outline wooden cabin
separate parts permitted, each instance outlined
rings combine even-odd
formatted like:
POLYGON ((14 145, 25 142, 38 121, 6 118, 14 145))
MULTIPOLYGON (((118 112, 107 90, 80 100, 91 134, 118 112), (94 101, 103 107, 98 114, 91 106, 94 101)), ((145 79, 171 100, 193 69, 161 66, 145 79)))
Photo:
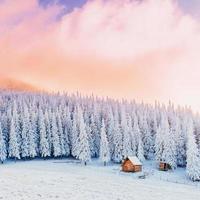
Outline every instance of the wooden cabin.
POLYGON ((127 172, 138 172, 142 171, 142 164, 139 159, 135 156, 128 156, 122 163, 122 171, 127 172))
POLYGON ((163 171, 167 171, 171 169, 171 167, 168 163, 164 162, 160 162, 159 165, 159 170, 163 171))

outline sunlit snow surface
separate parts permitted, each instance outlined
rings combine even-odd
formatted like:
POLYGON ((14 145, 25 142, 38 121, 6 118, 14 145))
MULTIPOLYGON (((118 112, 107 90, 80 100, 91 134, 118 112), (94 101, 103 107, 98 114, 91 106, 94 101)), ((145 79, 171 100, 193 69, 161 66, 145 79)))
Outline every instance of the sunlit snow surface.
POLYGON ((16 163, 10 161, 0 166, 0 199, 11 200, 36 200, 40 199, 45 200, 58 199, 67 200, 146 200, 198 200, 200 196, 200 183, 193 183, 186 179, 184 169, 179 169, 174 172, 160 172, 155 168, 155 164, 146 162, 143 171, 148 175, 146 179, 138 179, 139 174, 127 174, 120 171, 120 165, 110 165, 106 167, 103 166, 96 161, 94 161, 86 167, 74 160, 66 159, 60 160, 49 160, 19 161, 16 163))

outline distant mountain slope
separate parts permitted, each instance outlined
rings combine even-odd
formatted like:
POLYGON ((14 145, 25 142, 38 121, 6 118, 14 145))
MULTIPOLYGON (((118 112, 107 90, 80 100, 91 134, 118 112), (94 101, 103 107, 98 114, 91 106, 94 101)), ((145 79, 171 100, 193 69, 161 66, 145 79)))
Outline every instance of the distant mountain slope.
POLYGON ((17 80, 8 78, 1 78, 0 76, 0 89, 4 89, 23 91, 39 91, 39 89, 30 84, 26 83, 22 81, 17 80))

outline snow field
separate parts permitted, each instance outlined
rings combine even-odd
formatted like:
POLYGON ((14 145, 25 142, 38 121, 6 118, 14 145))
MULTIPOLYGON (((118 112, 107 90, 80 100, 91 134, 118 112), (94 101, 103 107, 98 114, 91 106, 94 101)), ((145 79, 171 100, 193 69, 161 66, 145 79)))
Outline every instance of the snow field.
MULTIPOLYGON (((175 200, 179 199, 186 200, 198 200, 200 196, 200 191, 199 187, 163 181, 159 180, 160 172, 155 170, 153 175, 151 175, 144 180, 137 179, 138 174, 129 174, 120 172, 120 165, 111 165, 104 167, 95 161, 86 167, 76 161, 67 159, 67 160, 61 159, 63 160, 49 160, 19 161, 15 163, 9 161, 4 165, 0 165, 0 199, 13 200, 36 200, 40 199, 45 200, 53 199, 58 200, 106 200, 110 199, 115 200, 146 200, 147 198, 150 200, 175 200)), ((184 176, 181 170, 176 173, 164 172, 162 174, 167 176, 170 174, 176 178, 181 180, 184 176)), ((143 170, 152 170, 151 166, 147 162, 147 167, 143 170)))

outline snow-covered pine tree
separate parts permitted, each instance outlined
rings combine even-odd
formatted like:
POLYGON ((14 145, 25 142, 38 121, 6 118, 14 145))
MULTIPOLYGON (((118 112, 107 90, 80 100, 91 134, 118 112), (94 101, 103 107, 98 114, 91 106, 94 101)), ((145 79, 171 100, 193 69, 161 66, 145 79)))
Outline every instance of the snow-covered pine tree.
POLYGON ((122 149, 123 151, 122 142, 122 136, 119 125, 119 117, 118 110, 117 106, 115 106, 114 121, 114 129, 113 134, 114 132, 113 139, 113 144, 114 148, 112 160, 117 163, 121 162, 123 158, 122 155, 122 149))
POLYGON ((193 120, 190 118, 189 117, 187 124, 187 159, 186 172, 189 178, 193 181, 199 181, 200 179, 200 163, 199 150, 198 150, 194 134, 194 127, 193 120))
POLYGON ((78 125, 78 112, 77 108, 75 108, 73 113, 72 128, 72 133, 70 134, 71 136, 71 154, 73 157, 77 157, 77 144, 79 132, 78 125))
POLYGON ((61 109, 57 110, 56 114, 57 122, 58 133, 60 141, 61 156, 66 156, 65 140, 65 137, 62 123, 60 113, 61 115, 61 110, 59 110, 61 109))
POLYGON ((169 125, 169 121, 167 116, 165 115, 164 114, 163 125, 163 136, 164 138, 163 143, 163 147, 162 160, 169 164, 170 164, 171 168, 174 169, 177 167, 176 147, 176 145, 174 135, 174 128, 170 128, 169 125))
POLYGON ((66 109, 62 109, 64 110, 63 113, 62 120, 63 132, 65 144, 65 156, 69 156, 70 154, 70 146, 71 148, 70 141, 70 136, 72 128, 71 119, 70 115, 71 115, 69 111, 69 110, 68 106, 66 109))
POLYGON ((109 106, 108 113, 108 117, 106 121, 106 130, 108 138, 110 153, 111 157, 113 156, 114 150, 113 142, 114 130, 114 119, 112 110, 111 106, 109 106))
POLYGON ((138 123, 138 119, 136 114, 134 110, 132 114, 132 120, 130 116, 128 119, 128 125, 130 129, 131 133, 131 146, 133 154, 134 155, 136 156, 137 152, 138 138, 139 134, 140 136, 140 131, 138 123))
POLYGON ((176 125, 176 138, 175 138, 177 153, 177 165, 181 167, 187 166, 186 165, 186 143, 187 127, 187 118, 180 120, 180 118, 178 117, 176 117, 176 123, 175 121, 176 125))
POLYGON ((72 148, 71 146, 72 140, 71 142, 72 138, 72 134, 71 136, 72 132, 72 121, 71 116, 72 112, 70 110, 69 106, 67 106, 64 108, 63 115, 63 121, 62 119, 63 123, 65 135, 68 137, 69 146, 70 150, 72 148))
POLYGON ((96 136, 98 133, 98 129, 94 118, 94 114, 91 115, 90 130, 91 132, 90 133, 89 140, 90 138, 89 143, 90 141, 91 156, 93 157, 97 157, 97 153, 98 149, 96 141, 96 136))
POLYGON ((91 159, 91 154, 89 145, 88 136, 86 131, 86 127, 83 116, 82 110, 80 107, 78 110, 79 132, 79 137, 77 143, 76 154, 77 152, 76 158, 80 160, 86 165, 91 159))
POLYGON ((94 125, 94 117, 92 113, 91 115, 89 108, 86 109, 85 110, 83 116, 84 116, 84 120, 86 128, 86 130, 88 137, 89 145, 90 147, 91 157, 95 157, 96 156, 95 153, 95 134, 93 134, 95 130, 95 126, 94 129, 92 128, 94 127, 90 127, 94 125), (93 131, 91 130, 93 129, 93 131))
POLYGON ((92 130, 90 126, 90 123, 85 123, 86 127, 86 131, 88 136, 89 145, 91 154, 91 157, 95 157, 94 146, 94 138, 92 134, 92 130))
POLYGON ((50 156, 50 152, 49 145, 46 133, 45 124, 43 111, 42 111, 40 107, 39 110, 38 122, 39 138, 39 150, 41 157, 45 158, 49 156, 50 156))
POLYGON ((52 123, 52 119, 49 117, 52 116, 52 112, 51 111, 46 109, 44 114, 45 126, 46 133, 49 147, 49 152, 51 156, 52 154, 52 132, 51 130, 52 126, 51 128, 52 123))
POLYGON ((150 126, 149 124, 150 128, 151 140, 150 138, 151 143, 150 141, 151 144, 149 149, 148 158, 149 159, 151 160, 154 159, 155 155, 155 140, 158 127, 157 121, 156 110, 151 109, 153 110, 151 110, 151 115, 149 116, 150 126))
POLYGON ((125 109, 122 105, 121 110, 121 119, 120 128, 122 136, 122 156, 124 159, 129 156, 133 155, 132 149, 131 146, 131 141, 129 129, 127 122, 127 115, 125 111, 125 109))
POLYGON ((161 117, 161 118, 159 126, 157 130, 155 141, 155 160, 158 162, 162 161, 163 147, 165 130, 164 129, 165 124, 164 119, 165 121, 164 116, 164 115, 162 112, 161 117))
POLYGON ((197 115, 196 113, 194 117, 193 115, 194 127, 194 132, 196 139, 198 148, 200 151, 200 113, 197 113, 197 115))
POLYGON ((102 120, 101 134, 100 147, 100 159, 104 164, 105 167, 106 163, 110 161, 110 154, 109 145, 106 133, 104 120, 102 120))
POLYGON ((5 140, 6 150, 8 149, 9 134, 10 130, 10 125, 12 116, 11 114, 11 110, 9 106, 7 109, 7 111, 5 111, 5 112, 1 114, 1 126, 3 134, 3 136, 5 140))
POLYGON ((143 110, 139 112, 139 125, 141 133, 142 143, 143 141, 144 154, 145 158, 150 159, 152 155, 151 156, 152 152, 150 151, 153 145, 153 140, 147 121, 147 115, 146 110, 143 110))
POLYGON ((101 108, 99 108, 100 106, 96 103, 95 102, 94 106, 93 110, 94 108, 93 114, 94 120, 91 125, 92 134, 94 138, 94 147, 95 157, 98 157, 99 156, 100 146, 100 137, 101 121, 101 115, 99 109, 101 108))
POLYGON ((60 156, 62 155, 61 148, 60 139, 58 129, 56 117, 56 115, 54 111, 52 114, 52 135, 51 133, 52 137, 52 142, 53 156, 56 157, 60 156))
POLYGON ((32 113, 30 113, 29 129, 29 136, 28 134, 29 140, 29 155, 32 159, 33 158, 37 156, 37 150, 36 152, 37 147, 36 140, 35 140, 37 128, 36 127, 36 119, 35 114, 33 111, 32 113))
POLYGON ((31 117, 31 121, 35 123, 32 123, 33 126, 32 126, 34 133, 34 137, 36 145, 36 150, 37 156, 41 156, 40 151, 40 127, 39 118, 40 118, 39 116, 40 112, 38 107, 32 107, 30 113, 31 117))
POLYGON ((17 100, 15 99, 14 98, 12 112, 12 116, 14 119, 15 129, 17 140, 17 142, 19 147, 19 151, 20 153, 21 143, 21 126, 20 128, 21 120, 20 122, 21 118, 21 115, 19 113, 18 109, 19 109, 17 104, 17 100))
POLYGON ((0 160, 2 163, 6 160, 7 156, 6 145, 4 137, 2 130, 1 121, 0 124, 0 160))
POLYGON ((9 147, 8 151, 9 155, 10 158, 14 158, 16 162, 16 159, 20 159, 20 153, 18 141, 17 137, 17 133, 15 125, 15 119, 17 118, 12 117, 10 126, 9 141, 9 147))
POLYGON ((144 149, 142 139, 142 132, 140 130, 139 125, 139 121, 137 116, 134 112, 133 114, 133 126, 132 141, 133 139, 132 144, 133 142, 132 147, 132 148, 136 148, 136 154, 140 161, 144 161, 145 160, 144 153, 144 149))
POLYGON ((141 132, 138 136, 138 141, 137 152, 137 156, 140 161, 144 161, 145 160, 144 153, 144 149, 142 140, 141 136, 142 138, 141 134, 141 132))
POLYGON ((30 124, 29 118, 29 114, 27 105, 24 104, 23 108, 24 108, 23 116, 22 121, 22 126, 21 141, 21 157, 24 158, 28 158, 29 156, 29 133, 30 135, 29 130, 29 122, 30 124))

